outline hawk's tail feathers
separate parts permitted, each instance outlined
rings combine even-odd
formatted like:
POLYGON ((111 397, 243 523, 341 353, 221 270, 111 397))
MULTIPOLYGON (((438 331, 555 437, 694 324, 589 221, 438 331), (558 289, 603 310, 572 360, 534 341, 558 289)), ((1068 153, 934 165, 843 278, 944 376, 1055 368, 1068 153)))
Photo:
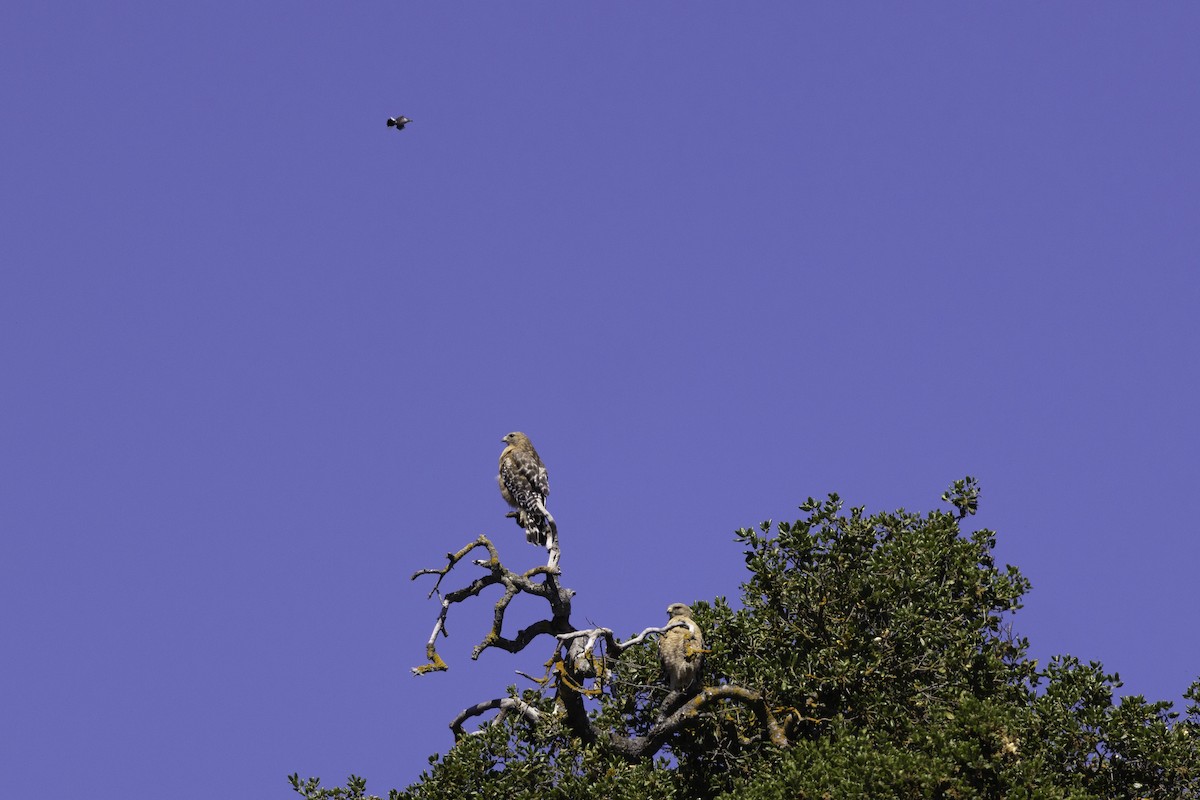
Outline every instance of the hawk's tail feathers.
POLYGON ((536 504, 537 511, 540 518, 535 526, 536 537, 529 535, 528 540, 549 548, 551 542, 557 542, 558 537, 556 522, 546 508, 544 501, 537 499, 536 504))

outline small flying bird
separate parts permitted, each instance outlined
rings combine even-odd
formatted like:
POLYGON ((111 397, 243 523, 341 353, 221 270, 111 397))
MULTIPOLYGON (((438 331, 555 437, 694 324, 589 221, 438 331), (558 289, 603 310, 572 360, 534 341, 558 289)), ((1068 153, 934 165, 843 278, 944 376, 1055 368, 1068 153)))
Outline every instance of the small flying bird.
POLYGON ((412 120, 402 115, 387 119, 387 127, 394 127, 398 130, 403 130, 406 124, 412 122, 412 120))

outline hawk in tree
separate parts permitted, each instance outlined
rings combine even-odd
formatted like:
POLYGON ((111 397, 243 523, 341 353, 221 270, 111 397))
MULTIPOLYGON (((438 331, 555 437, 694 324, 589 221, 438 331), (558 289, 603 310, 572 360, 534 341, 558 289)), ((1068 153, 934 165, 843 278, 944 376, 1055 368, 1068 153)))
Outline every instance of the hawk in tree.
POLYGON ((557 539, 556 523, 546 508, 546 499, 549 493, 547 470, 528 437, 522 432, 511 432, 501 439, 507 445, 500 455, 498 480, 502 496, 513 509, 507 516, 514 517, 519 525, 525 530, 527 541, 550 548, 557 539))
POLYGON ((406 124, 412 122, 412 120, 402 115, 387 119, 387 126, 397 128, 397 130, 403 130, 406 124))
POLYGON ((659 636, 659 658, 672 691, 686 691, 692 688, 698 677, 704 649, 702 634, 698 626, 692 619, 691 609, 683 603, 673 603, 666 609, 671 623, 681 619, 686 625, 671 628, 659 636))

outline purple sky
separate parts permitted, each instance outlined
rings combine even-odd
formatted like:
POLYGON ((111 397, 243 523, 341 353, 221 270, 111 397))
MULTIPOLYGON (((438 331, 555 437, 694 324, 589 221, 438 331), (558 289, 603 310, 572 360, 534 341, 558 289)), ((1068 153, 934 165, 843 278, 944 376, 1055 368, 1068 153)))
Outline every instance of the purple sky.
POLYGON ((438 607, 408 575, 486 531, 514 567, 540 559, 508 519, 493 476, 504 433, 524 429, 547 461, 577 618, 629 632, 664 621, 667 603, 736 595, 746 574, 732 531, 768 519, 795 519, 802 500, 834 491, 870 511, 933 508, 952 480, 973 473, 984 487, 979 525, 999 530, 998 559, 1018 565, 1035 584, 1016 623, 1040 658, 1065 651, 1122 673, 1128 692, 1175 700, 1200 671, 1197 521, 1200 270, 1200 6, 1193 4, 916 5, 560 4, 15 3, 0 7, 0 376, 0 616, 3 634, 0 782, 9 797, 287 798, 290 771, 338 783, 355 771, 376 791, 407 785, 451 739, 445 724, 464 706, 501 694, 517 669, 536 671, 552 648, 467 658, 486 629, 490 601, 457 611, 441 648, 451 672, 414 679, 438 607), (415 121, 399 134, 383 122, 401 112, 415 121))

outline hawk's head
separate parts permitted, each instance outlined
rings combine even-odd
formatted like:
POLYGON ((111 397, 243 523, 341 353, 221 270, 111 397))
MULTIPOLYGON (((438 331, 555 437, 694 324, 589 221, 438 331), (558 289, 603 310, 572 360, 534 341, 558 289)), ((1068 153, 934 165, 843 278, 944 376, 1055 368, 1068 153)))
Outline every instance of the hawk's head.
POLYGON ((528 443, 529 441, 528 437, 523 432, 512 432, 505 435, 502 439, 503 442, 509 445, 516 445, 522 443, 528 443))
POLYGON ((667 607, 668 616, 672 619, 680 617, 691 618, 692 614, 690 607, 682 603, 673 603, 667 607))

